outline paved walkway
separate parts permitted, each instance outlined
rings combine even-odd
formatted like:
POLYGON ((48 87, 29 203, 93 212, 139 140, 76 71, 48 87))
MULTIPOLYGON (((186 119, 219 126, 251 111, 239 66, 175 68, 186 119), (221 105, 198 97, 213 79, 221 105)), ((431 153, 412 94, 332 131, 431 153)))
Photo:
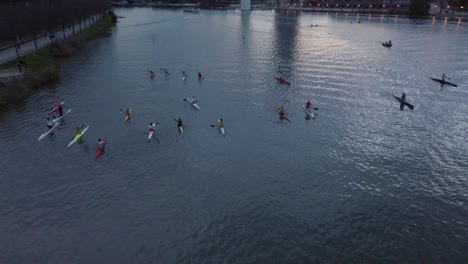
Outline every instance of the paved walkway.
MULTIPOLYGON (((16 60, 17 56, 16 54, 15 47, 12 47, 7 49, 0 51, 0 64, 2 64, 14 60, 16 60)), ((20 49, 18 51, 20 57, 36 51, 33 39, 32 40, 20 45, 20 49)), ((40 37, 36 39, 37 48, 39 49, 52 44, 48 36, 44 37, 40 37)), ((64 39, 63 31, 61 30, 54 33, 55 35, 55 41, 62 39, 64 39)), ((73 31, 71 26, 65 29, 65 37, 67 38, 73 35, 73 31)), ((100 18, 99 16, 93 16, 94 20, 91 20, 92 25, 96 24, 100 18)), ((79 23, 75 23, 75 33, 79 33, 79 23)), ((89 21, 90 20, 86 19, 86 28, 90 27, 89 21)), ((81 22, 82 31, 85 29, 84 22, 81 22)))

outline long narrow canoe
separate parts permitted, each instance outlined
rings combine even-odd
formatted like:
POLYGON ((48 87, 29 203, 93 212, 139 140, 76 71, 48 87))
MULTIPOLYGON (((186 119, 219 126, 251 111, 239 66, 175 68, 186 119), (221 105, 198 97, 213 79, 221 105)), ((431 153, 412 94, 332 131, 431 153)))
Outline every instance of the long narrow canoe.
POLYGON ((196 101, 193 100, 189 98, 184 99, 189 102, 192 106, 199 110, 200 110, 200 108, 196 102, 196 101))
POLYGON ((276 80, 281 84, 285 84, 289 86, 292 84, 288 81, 284 79, 282 79, 279 77, 275 77, 276 80))
POLYGON ((303 105, 303 108, 307 115, 308 116, 312 118, 315 118, 315 116, 311 110, 307 109, 305 105, 303 105))
POLYGON ((154 133, 155 129, 155 127, 151 126, 153 127, 149 128, 148 139, 149 142, 152 137, 154 133))
POLYGON ((107 138, 105 138, 101 141, 103 141, 103 145, 99 147, 96 153, 95 160, 96 160, 103 154, 105 146, 107 142, 107 138))
POLYGON ((80 134, 75 135, 74 139, 68 144, 67 148, 68 148, 81 138, 86 132, 89 128, 89 126, 88 126, 82 130, 80 134))
POLYGON ((291 122, 287 116, 288 115, 284 114, 282 115, 277 107, 276 109, 275 107, 276 112, 279 114, 280 118, 281 119, 285 119, 290 122, 291 122))
POLYGON ((400 102, 400 109, 403 110, 404 106, 406 106, 410 108, 412 111, 414 108, 414 106, 410 104, 405 101, 402 100, 401 97, 396 97, 398 96, 393 95, 394 98, 400 102))
POLYGON ((126 123, 130 118, 130 116, 132 111, 130 108, 129 111, 130 115, 129 116, 126 112, 124 119, 124 123, 126 123))
POLYGON ((71 112, 71 109, 70 109, 66 111, 63 115, 56 118, 51 121, 55 123, 59 121, 64 117, 71 112))
POLYGON ((433 78, 429 78, 432 79, 434 81, 441 83, 443 85, 450 85, 456 87, 457 87, 457 85, 447 81, 441 79, 433 78))
POLYGON ((43 139, 48 135, 57 127, 59 123, 55 123, 52 127, 53 128, 51 128, 44 133, 40 135, 40 137, 38 138, 38 142, 39 141, 43 139))

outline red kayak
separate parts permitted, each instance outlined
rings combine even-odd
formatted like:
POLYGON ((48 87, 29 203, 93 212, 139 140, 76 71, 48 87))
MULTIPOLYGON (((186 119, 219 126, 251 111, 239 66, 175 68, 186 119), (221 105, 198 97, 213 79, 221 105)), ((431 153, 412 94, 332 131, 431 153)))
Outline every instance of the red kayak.
POLYGON ((275 77, 276 80, 281 84, 285 84, 289 86, 292 84, 288 81, 279 77, 275 77))
POLYGON ((107 139, 105 138, 101 141, 103 141, 103 145, 100 147, 98 149, 96 153, 96 155, 95 160, 96 160, 103 154, 105 146, 107 142, 107 139))
POLYGON ((285 119, 290 122, 291 122, 287 116, 286 114, 282 115, 281 114, 278 108, 275 108, 276 112, 280 115, 280 119, 285 119))

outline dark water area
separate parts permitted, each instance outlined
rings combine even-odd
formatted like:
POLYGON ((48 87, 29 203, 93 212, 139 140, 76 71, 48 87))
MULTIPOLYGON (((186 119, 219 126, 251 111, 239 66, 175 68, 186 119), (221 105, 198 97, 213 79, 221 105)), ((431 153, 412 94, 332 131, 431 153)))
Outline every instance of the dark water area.
POLYGON ((202 11, 197 14, 147 8, 115 9, 122 18, 110 36, 90 42, 85 50, 62 62, 62 79, 53 87, 39 91, 19 106, 12 106, 0 115, 0 263, 467 263, 468 133, 468 32, 465 25, 441 21, 417 22, 399 17, 361 16, 359 25, 355 16, 336 14, 217 11, 202 11), (65 100, 65 109, 72 109, 52 136, 38 142, 37 138, 44 130, 47 113, 55 100, 65 100), (90 125, 81 143, 68 148, 76 126, 90 125), (311 98, 318 109, 316 119, 307 119, 301 104, 311 98), (393 96, 404 93, 415 108, 401 111, 393 96), (106 153, 95 162, 96 141, 100 137, 107 137, 106 153), (428 77, 440 78, 445 72, 458 87, 442 87, 428 77), (225 119, 226 137, 211 127, 219 117, 225 119), (154 139, 147 142, 147 126, 152 121, 159 122, 154 139), (280 120, 273 107, 285 105, 290 121, 280 120), (182 99, 197 96, 201 110, 197 111, 182 99), (186 122, 185 133, 181 136, 173 119, 180 117, 186 122), (124 124, 120 109, 133 109, 132 119, 124 124), (273 78, 281 73, 292 85, 281 85, 273 78), (392 40, 393 48, 383 48, 380 42, 392 40), (164 76, 159 68, 168 68, 172 75, 164 76), (198 81, 196 75, 199 70, 206 79, 198 81), (155 70, 157 76, 149 78, 149 69, 155 70), (190 76, 183 82, 181 70, 190 76))

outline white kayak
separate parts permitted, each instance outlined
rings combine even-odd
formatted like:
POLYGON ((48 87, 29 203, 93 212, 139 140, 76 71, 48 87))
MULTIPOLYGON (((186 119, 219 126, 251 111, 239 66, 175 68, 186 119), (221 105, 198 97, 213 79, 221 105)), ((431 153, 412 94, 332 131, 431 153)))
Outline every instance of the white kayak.
POLYGON ((153 128, 149 129, 148 140, 149 142, 152 137, 154 133, 155 129, 155 127, 151 127, 153 128))
POLYGON ((225 128, 223 127, 219 127, 219 129, 222 135, 224 136, 225 134, 225 128))
POLYGON ((72 111, 71 110, 70 108, 69 110, 64 113, 63 115, 56 118, 51 121, 55 123, 59 121, 65 116, 72 111))
POLYGON ((187 77, 187 75, 185 75, 182 77, 182 80, 186 81, 185 80, 187 77))
POLYGON ((40 136, 38 139, 38 141, 42 140, 43 139, 48 135, 57 127, 59 123, 55 123, 50 129, 41 135, 40 136))
POLYGON ((308 110, 304 104, 303 107, 303 108, 307 115, 308 116, 314 118, 315 118, 315 115, 311 112, 313 111, 308 110))
POLYGON ((82 130, 81 133, 82 134, 75 135, 74 139, 68 144, 67 148, 68 148, 81 138, 86 132, 89 128, 89 126, 88 126, 82 130))
POLYGON ((196 102, 191 99, 187 98, 185 99, 194 107, 198 109, 200 109, 200 108, 196 103, 196 102))

